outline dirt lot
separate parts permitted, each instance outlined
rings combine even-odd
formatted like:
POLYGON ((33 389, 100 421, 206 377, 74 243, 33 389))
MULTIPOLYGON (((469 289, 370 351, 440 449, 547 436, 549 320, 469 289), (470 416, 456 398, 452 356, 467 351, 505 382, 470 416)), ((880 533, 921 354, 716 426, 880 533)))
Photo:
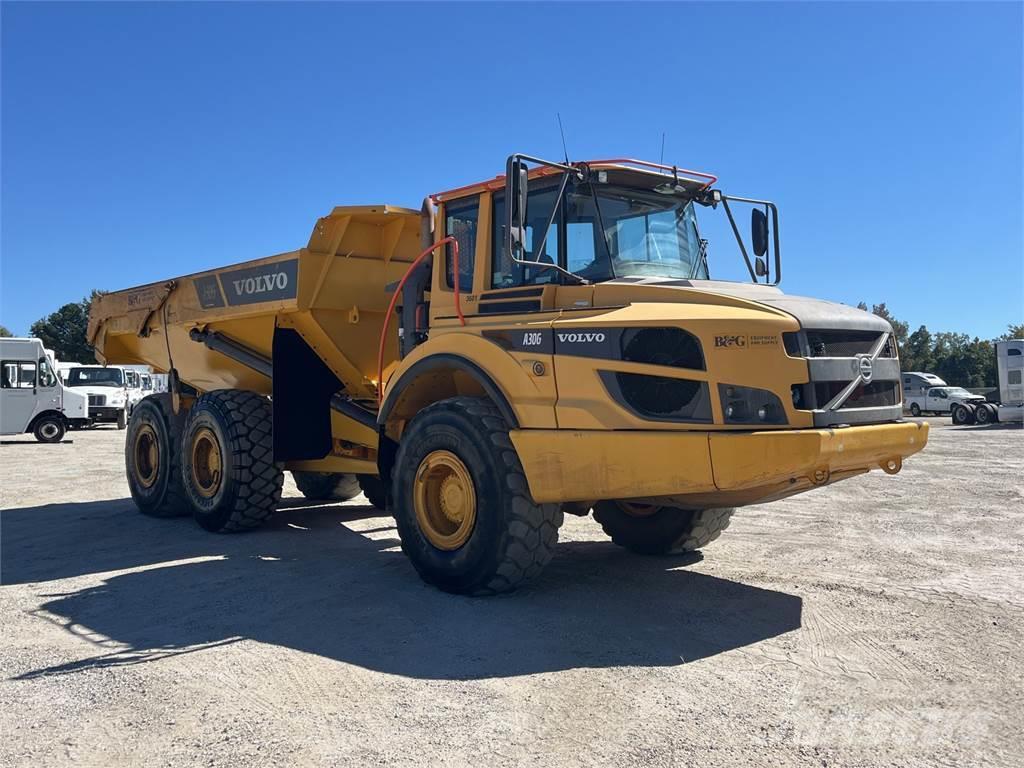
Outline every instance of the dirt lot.
POLYGON ((616 549, 591 519, 568 517, 555 561, 533 587, 502 598, 472 599, 447 596, 423 585, 399 551, 392 522, 358 500, 342 505, 311 505, 298 497, 289 477, 283 508, 268 528, 245 535, 208 535, 187 519, 153 520, 135 513, 122 473, 123 432, 107 429, 73 435, 74 443, 51 446, 19 441, 0 447, 2 657, 0 667, 0 765, 433 765, 958 765, 1020 765, 1024 758, 1024 571, 1021 566, 1024 519, 1024 431, 1003 427, 953 428, 935 419, 931 445, 895 478, 879 472, 776 504, 745 509, 703 559, 644 559, 616 549))

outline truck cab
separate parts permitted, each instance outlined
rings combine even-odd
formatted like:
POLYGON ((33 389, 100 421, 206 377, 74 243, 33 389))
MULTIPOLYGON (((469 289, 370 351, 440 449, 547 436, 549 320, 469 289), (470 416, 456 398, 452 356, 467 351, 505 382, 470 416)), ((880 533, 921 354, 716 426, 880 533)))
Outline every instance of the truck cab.
POLYGON ((51 443, 60 442, 68 428, 89 424, 88 406, 86 397, 65 387, 57 375, 54 361, 38 338, 2 338, 0 342, 0 433, 7 435, 31 433, 41 442, 51 443))
POLYGON ((117 366, 90 366, 78 365, 70 368, 66 373, 65 382, 66 388, 87 397, 91 419, 95 423, 115 423, 119 429, 125 429, 131 407, 128 379, 125 370, 117 366))

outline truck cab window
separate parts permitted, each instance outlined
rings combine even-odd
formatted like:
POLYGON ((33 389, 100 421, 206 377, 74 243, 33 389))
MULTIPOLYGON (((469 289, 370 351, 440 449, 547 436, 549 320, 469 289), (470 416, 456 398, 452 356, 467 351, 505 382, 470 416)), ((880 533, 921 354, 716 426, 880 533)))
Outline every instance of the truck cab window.
POLYGON ((35 362, 15 361, 3 361, 2 366, 2 376, 0 376, 0 386, 5 389, 33 389, 36 385, 36 366, 35 362))
MULTIPOLYGON (((459 250, 459 291, 472 291, 479 210, 479 196, 463 200, 454 201, 445 205, 445 234, 456 238, 459 250)), ((451 245, 446 247, 446 277, 448 287, 454 287, 454 260, 451 245)))
MULTIPOLYGON (((557 186, 529 190, 528 199, 523 260, 560 265, 560 250, 561 210, 557 213, 543 243, 539 242, 543 236, 558 196, 557 186)), ((532 267, 514 262, 506 251, 505 228, 506 216, 504 194, 499 193, 493 196, 493 258, 491 288, 508 288, 529 285, 539 285, 558 282, 559 274, 553 269, 532 267)))

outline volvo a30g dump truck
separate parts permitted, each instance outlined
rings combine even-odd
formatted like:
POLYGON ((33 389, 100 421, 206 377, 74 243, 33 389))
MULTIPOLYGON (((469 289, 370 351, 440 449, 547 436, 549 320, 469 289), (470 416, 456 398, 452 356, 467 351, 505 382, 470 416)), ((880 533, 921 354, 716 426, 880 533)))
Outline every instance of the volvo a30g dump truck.
POLYGON ((103 363, 145 364, 170 375, 170 392, 147 396, 133 411, 126 438, 126 466, 131 492, 141 512, 156 516, 190 514, 211 532, 256 528, 276 509, 286 469, 308 496, 352 497, 360 490, 395 517, 404 550, 425 581, 456 593, 485 594, 511 590, 539 573, 552 556, 563 514, 593 515, 613 541, 640 554, 663 554, 701 549, 721 534, 736 507, 775 500, 877 469, 893 474, 927 442, 928 425, 902 419, 900 371, 892 328, 883 319, 843 305, 785 295, 777 287, 781 273, 777 208, 771 202, 725 195, 708 174, 633 159, 559 163, 513 154, 503 176, 430 196, 419 211, 391 206, 339 207, 317 221, 306 246, 296 251, 104 295, 92 304, 88 335, 103 363), (715 281, 698 217, 726 216, 750 282, 715 281), (733 210, 750 210, 751 233, 741 235, 733 210))

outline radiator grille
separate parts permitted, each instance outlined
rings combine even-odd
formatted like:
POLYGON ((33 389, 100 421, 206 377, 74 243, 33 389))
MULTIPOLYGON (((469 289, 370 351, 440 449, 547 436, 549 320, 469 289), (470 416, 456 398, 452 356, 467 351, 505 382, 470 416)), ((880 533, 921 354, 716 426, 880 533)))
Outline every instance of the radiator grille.
MULTIPOLYGON (((889 381, 876 381, 866 384, 861 384, 837 410, 873 407, 894 406, 900 403, 899 386, 897 382, 889 381)), ((827 404, 847 386, 849 382, 837 381, 839 382, 818 382, 814 384, 816 401, 819 408, 827 404)))
POLYGON ((105 406, 106 402, 106 396, 102 395, 88 394, 88 404, 91 406, 105 406))

